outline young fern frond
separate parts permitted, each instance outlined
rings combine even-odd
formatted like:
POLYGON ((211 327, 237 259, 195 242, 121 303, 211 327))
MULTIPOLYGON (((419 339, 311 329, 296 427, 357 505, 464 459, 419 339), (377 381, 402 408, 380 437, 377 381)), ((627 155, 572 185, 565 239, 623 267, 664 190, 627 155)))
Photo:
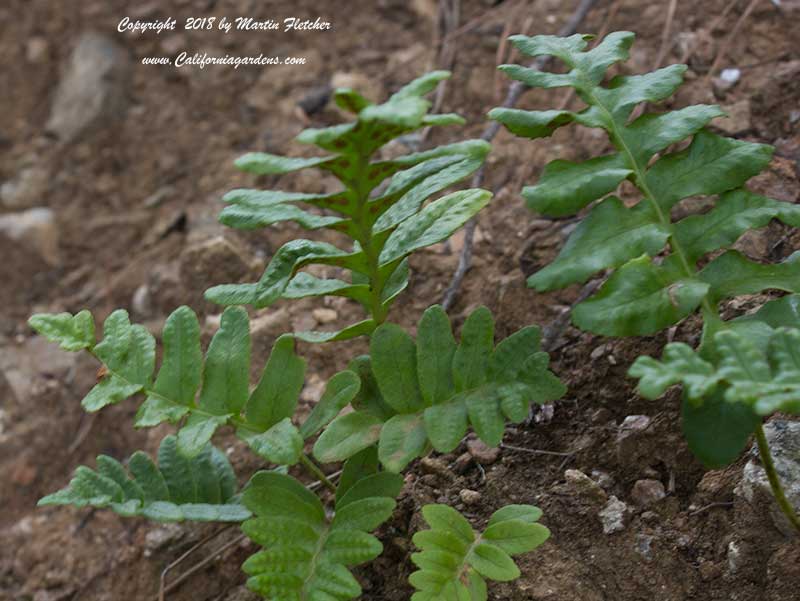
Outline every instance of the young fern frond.
POLYGON ((361 595, 361 587, 348 568, 373 559, 382 553, 382 543, 369 533, 391 516, 403 481, 400 476, 384 472, 371 474, 349 485, 344 491, 337 491, 335 512, 329 517, 318 497, 292 477, 272 472, 259 472, 252 478, 243 495, 243 503, 256 516, 242 524, 245 535, 265 549, 251 556, 242 567, 248 575, 247 586, 267 599, 305 601, 345 601, 361 595))
POLYGON ((195 458, 188 459, 178 452, 176 436, 168 436, 163 439, 158 452, 158 466, 142 451, 134 453, 127 462, 127 469, 113 458, 103 455, 97 456, 97 471, 81 465, 67 487, 40 500, 39 505, 70 505, 81 507, 109 508, 123 517, 145 517, 162 523, 186 520, 203 521, 242 522, 252 515, 241 503, 236 492, 236 478, 227 457, 208 443, 195 458))
MULTIPOLYGON (((96 344, 92 316, 87 310, 77 314, 35 315, 29 321, 31 327, 66 350, 87 350, 103 364, 100 381, 81 402, 90 413, 140 393, 146 397, 137 412, 135 426, 148 427, 165 422, 175 423, 186 418, 177 435, 178 448, 186 457, 193 457, 202 451, 218 427, 226 423, 237 428, 237 434, 258 454, 274 464, 291 465, 299 461, 304 437, 292 423, 305 373, 305 361, 294 353, 294 339, 284 335, 276 341, 256 388, 249 390, 251 340, 247 312, 238 306, 226 309, 204 359, 201 351, 199 322, 193 311, 185 306, 173 312, 166 321, 162 335, 164 348, 162 364, 155 377, 155 339, 143 326, 130 323, 127 311, 118 310, 109 315, 104 324, 102 340, 96 344)), ((347 371, 335 375, 329 382, 321 402, 312 414, 317 429, 335 417, 319 416, 323 410, 342 409, 357 393, 361 383, 354 373, 347 371)), ((307 427, 303 430, 308 437, 316 432, 307 427)))
POLYGON ((384 320, 395 297, 408 285, 407 256, 416 250, 446 239, 488 203, 492 194, 483 190, 467 190, 449 194, 425 205, 426 200, 470 175, 481 165, 491 146, 482 140, 469 140, 386 160, 375 160, 375 154, 386 143, 424 127, 464 123, 457 115, 429 115, 430 102, 422 98, 450 73, 438 70, 409 83, 384 103, 376 106, 348 88, 335 91, 336 104, 355 114, 356 121, 321 129, 307 129, 298 136, 298 142, 313 144, 330 154, 314 158, 291 158, 261 153, 248 153, 235 162, 240 169, 258 175, 278 175, 312 167, 331 173, 341 182, 342 190, 329 194, 292 193, 276 190, 239 189, 226 194, 223 200, 229 204, 219 216, 222 224, 241 229, 251 229, 290 220, 309 230, 324 228, 340 232, 351 240, 352 250, 343 250, 329 243, 295 239, 276 250, 259 283, 214 286, 205 293, 208 300, 225 305, 248 305, 265 308, 279 299, 329 295, 351 298, 363 306, 368 318, 333 333, 304 332, 296 336, 309 341, 341 340, 370 333, 384 320), (323 279, 298 270, 310 264, 333 265, 351 273, 351 280, 323 279), (316 213, 300 208, 296 202, 317 208, 316 213), (379 188, 387 178, 391 178, 386 189, 379 188))
POLYGON ((545 526, 537 523, 543 512, 536 507, 528 505, 507 505, 492 515, 484 532, 476 534, 467 520, 454 509, 445 505, 434 504, 422 507, 423 517, 432 529, 416 532, 412 542, 423 551, 411 555, 412 562, 420 569, 409 576, 409 581, 418 591, 411 596, 411 601, 487 601, 486 579, 498 581, 509 581, 520 577, 520 572, 511 557, 534 550, 549 538, 550 532, 545 526))
POLYGON ((577 112, 563 110, 531 111, 497 108, 489 116, 505 125, 513 134, 533 138, 548 136, 559 127, 571 123, 606 130, 616 152, 579 163, 557 160, 546 166, 537 184, 522 190, 529 206, 544 215, 559 216, 574 214, 598 200, 576 228, 555 261, 530 277, 529 285, 543 292, 585 281, 597 272, 609 268, 613 273, 594 296, 574 307, 573 320, 578 327, 603 335, 622 336, 651 334, 674 324, 702 307, 710 339, 718 324, 717 303, 723 299, 770 288, 800 292, 800 255, 793 255, 779 265, 764 265, 750 261, 735 250, 728 250, 698 271, 698 262, 709 253, 732 246, 745 231, 766 225, 773 217, 795 227, 800 226, 800 206, 755 195, 742 187, 748 179, 762 171, 772 158, 771 146, 721 137, 704 128, 712 119, 725 115, 718 106, 698 105, 663 113, 648 113, 631 120, 634 109, 642 102, 656 103, 669 98, 682 83, 685 65, 672 65, 644 75, 614 77, 605 87, 601 84, 610 65, 626 60, 635 35, 629 32, 612 32, 592 50, 586 51, 588 36, 512 36, 511 41, 524 55, 554 55, 570 68, 563 74, 547 73, 510 64, 499 68, 509 76, 536 88, 572 87, 587 107, 577 112), (672 222, 671 211, 680 200, 697 195, 720 195, 711 211, 672 222), (611 195, 626 178, 636 186, 643 199, 632 207, 611 195), (686 149, 658 156, 661 152, 692 135, 692 142, 686 149), (651 258, 667 250, 666 256, 659 263, 651 258))
POLYGON ((630 375, 639 378, 639 390, 645 398, 656 399, 669 387, 679 383, 684 385, 690 402, 698 404, 718 390, 722 391, 726 401, 749 404, 759 416, 768 416, 775 412, 800 413, 800 329, 778 328, 765 340, 747 338, 735 330, 725 330, 714 335, 718 357, 716 365, 706 360, 682 342, 666 345, 661 362, 648 356, 639 357, 630 370, 630 375))
POLYGON ((432 448, 440 452, 451 452, 466 434, 469 423, 482 440, 493 447, 501 442, 507 419, 517 424, 527 418, 530 402, 544 403, 560 398, 567 389, 547 368, 550 356, 540 350, 540 331, 535 327, 524 328, 495 346, 493 317, 485 306, 476 310, 464 322, 459 345, 454 339, 448 317, 441 307, 434 306, 425 311, 419 323, 416 341, 396 324, 383 324, 372 334, 369 357, 358 358, 350 367, 361 375, 361 391, 352 403, 356 411, 335 418, 314 445, 314 455, 322 462, 341 461, 377 442, 380 461, 387 470, 400 471, 415 458, 425 454, 432 448))
POLYGON ((781 510, 796 529, 800 530, 800 518, 783 491, 761 423, 763 418, 779 411, 790 414, 800 414, 800 315, 800 296, 792 295, 767 303, 755 314, 735 319, 730 327, 714 335, 714 354, 696 352, 683 343, 671 343, 666 346, 661 361, 645 356, 638 358, 629 371, 630 375, 639 379, 639 392, 647 398, 655 399, 675 384, 682 384, 684 393, 683 418, 685 435, 691 449, 709 467, 722 467, 734 460, 752 435, 756 436, 760 455, 774 495, 781 510))

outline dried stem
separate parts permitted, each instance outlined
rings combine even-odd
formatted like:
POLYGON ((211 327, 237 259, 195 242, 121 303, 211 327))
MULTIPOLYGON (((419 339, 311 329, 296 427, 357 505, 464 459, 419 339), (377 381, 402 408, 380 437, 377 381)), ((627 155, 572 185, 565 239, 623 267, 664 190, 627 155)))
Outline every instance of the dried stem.
MULTIPOLYGON (((465 230, 464 243, 457 268, 445 293, 442 300, 442 306, 446 311, 452 306, 464 277, 470 266, 474 234, 476 223, 474 218, 467 223, 465 230)), ((577 8, 570 18, 559 31, 557 35, 564 36, 573 34, 589 12, 597 2, 597 0, 581 0, 577 8)), ((510 85, 505 101, 500 105, 504 108, 513 107, 528 87, 520 82, 516 81, 510 85)), ((496 135, 500 128, 500 122, 492 122, 486 126, 481 138, 486 141, 491 141, 496 135)), ((542 70, 550 60, 550 56, 542 56, 533 61, 528 67, 542 70)), ((482 166, 474 175, 470 186, 476 188, 481 186, 484 178, 484 167, 482 166)))

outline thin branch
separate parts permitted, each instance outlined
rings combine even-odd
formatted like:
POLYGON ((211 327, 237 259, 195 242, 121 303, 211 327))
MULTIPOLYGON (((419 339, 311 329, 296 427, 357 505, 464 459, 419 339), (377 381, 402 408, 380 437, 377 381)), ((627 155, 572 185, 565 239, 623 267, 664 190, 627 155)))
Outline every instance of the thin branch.
POLYGON ((585 284, 570 308, 562 313, 557 317, 544 329, 542 343, 542 349, 548 352, 556 350, 556 344, 559 339, 568 325, 572 309, 576 305, 585 300, 595 292, 602 282, 602 279, 598 278, 590 281, 585 284))
MULTIPOLYGON (((460 0, 439 0, 439 9, 437 15, 437 22, 434 28, 434 46, 438 48, 437 57, 437 68, 452 71, 454 67, 457 54, 457 45, 448 35, 457 28, 461 13, 460 0)), ((448 79, 444 79, 437 84, 432 110, 433 114, 440 111, 446 95, 448 79)), ((420 144, 426 140, 432 128, 429 126, 422 130, 420 137, 420 144)))
POLYGON ((669 43, 671 36, 671 32, 677 5, 677 0, 670 0, 670 4, 667 13, 667 15, 662 37, 660 48, 653 66, 653 70, 660 68, 669 49, 669 43))
POLYGON ((742 26, 760 0, 751 0, 742 14, 736 22, 717 54, 707 74, 707 80, 710 80, 719 67, 721 62, 727 53, 733 41, 737 36, 742 26))
POLYGON ((713 502, 700 508, 694 511, 689 514, 691 516, 695 516, 713 508, 720 507, 730 507, 735 504, 732 502, 713 502))
MULTIPOLYGON (((604 38, 608 31, 611 23, 615 18, 620 6, 620 0, 615 0, 609 7, 604 22, 599 31, 593 44, 595 47, 604 38)), ((575 96, 575 88, 569 88, 557 110, 565 110, 575 96)))
POLYGON ((239 544, 247 538, 246 535, 242 534, 225 544, 203 560, 185 572, 161 591, 158 601, 164 601, 164 596, 174 590, 189 578, 195 573, 220 557, 227 550, 239 544))
POLYGON ((500 446, 501 448, 519 452, 541 455, 546 455, 562 457, 571 457, 575 452, 557 452, 545 450, 535 449, 530 449, 501 443, 500 446))
MULTIPOLYGON (((161 573, 158 601, 164 601, 166 593, 171 590, 175 583, 172 583, 168 589, 166 585, 166 578, 169 572, 189 557, 198 550, 232 527, 228 525, 205 537, 168 565, 161 573)), ((175 581, 176 582, 180 581, 182 577, 175 581)))
MULTIPOLYGON (((474 234, 476 223, 474 217, 466 224, 464 242, 457 268, 445 293, 442 300, 442 306, 446 311, 452 306, 464 277, 470 266, 474 234)), ((589 12, 597 2, 597 0, 581 0, 577 8, 563 27, 559 30, 558 35, 565 36, 573 34, 589 12)), ((516 80, 510 86, 506 97, 501 106, 505 108, 513 107, 528 87, 516 80)), ((496 135, 500 128, 500 123, 495 121, 486 126, 481 138, 486 141, 491 141, 496 135)), ((482 185, 484 178, 484 166, 481 166, 474 175, 471 182, 471 187, 476 188, 482 185)), ((540 70, 544 68, 550 60, 550 56, 542 56, 533 61, 529 66, 540 70)))

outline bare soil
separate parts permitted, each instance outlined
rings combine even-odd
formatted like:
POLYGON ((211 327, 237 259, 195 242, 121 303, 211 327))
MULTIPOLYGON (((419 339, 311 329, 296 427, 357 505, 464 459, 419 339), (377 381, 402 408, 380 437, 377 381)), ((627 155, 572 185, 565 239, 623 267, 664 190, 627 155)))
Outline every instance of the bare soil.
MULTIPOLYGON (((55 211, 61 258, 54 268, 0 243, 0 507, 0 599, 43 601, 155 599, 162 570, 215 527, 164 527, 99 511, 35 507, 36 499, 65 485, 73 469, 103 452, 122 459, 141 447, 152 452, 169 429, 132 430, 135 403, 124 403, 89 418, 78 403, 93 383, 97 366, 88 359, 68 356, 33 336, 24 321, 32 312, 91 309, 98 319, 123 306, 157 333, 169 311, 186 302, 200 313, 210 337, 218 310, 201 298, 211 284, 256 278, 275 248, 301 233, 292 225, 251 233, 227 232, 215 219, 223 192, 255 182, 232 167, 232 160, 248 149, 299 155, 308 150, 290 141, 303 127, 333 124, 341 117, 330 104, 313 108, 313 98, 333 80, 370 81, 367 92, 379 99, 437 63, 434 37, 437 3, 432 0, 338 3, 231 0, 176 0, 169 2, 7 0, 0 7, 0 180, 10 181, 31 164, 48 172, 37 204, 55 211), (133 57, 126 110, 66 144, 44 131, 63 66, 81 33, 92 30, 113 37, 133 57), (115 33, 119 18, 203 17, 225 15, 259 18, 320 17, 334 22, 334 32, 268 36, 261 32, 227 34, 191 31, 133 36, 115 33), (141 65, 143 56, 174 53, 175 47, 243 55, 265 51, 309 58, 303 67, 177 69, 141 65), (215 255, 202 245, 220 235, 231 244, 215 255)), ((734 494, 744 460, 720 471, 706 471, 690 454, 682 439, 677 395, 649 403, 637 396, 625 372, 637 354, 656 354, 668 338, 695 341, 699 325, 691 319, 674 330, 649 339, 609 340, 566 328, 552 353, 554 369, 570 386, 566 397, 525 424, 510 428, 496 461, 480 465, 458 452, 414 464, 393 520, 379 532, 386 551, 374 564, 357 570, 368 600, 408 600, 412 533, 422 526, 417 509, 428 501, 452 503, 481 527, 495 509, 510 502, 539 504, 554 536, 541 549, 520 559, 521 579, 489 587, 494 600, 668 601, 691 600, 783 601, 796 598, 800 583, 800 541, 776 530, 765 505, 750 505, 734 494), (605 535, 598 515, 612 494, 628 506, 623 530, 605 535), (635 482, 644 479, 661 481, 668 495, 651 505, 638 506, 631 497, 635 482), (620 427, 626 416, 647 415, 649 426, 632 434, 620 427), (587 491, 570 470, 580 470, 598 484, 587 491)), ((792 3, 759 2, 724 53, 720 68, 739 67, 742 79, 726 91, 707 72, 748 2, 678 2, 665 62, 688 62, 688 82, 670 106, 717 101, 736 115, 732 135, 777 146, 771 169, 753 182, 757 190, 791 202, 800 199, 800 55, 797 35, 800 13, 792 3)), ((544 142, 520 141, 501 131, 487 165, 485 186, 496 193, 491 207, 479 217, 474 260, 451 314, 457 324, 480 303, 495 311, 499 337, 531 323, 549 324, 574 302, 578 288, 542 295, 525 287, 525 277, 554 257, 572 223, 536 219, 517 193, 553 158, 583 159, 607 151, 607 140, 593 131, 571 128, 544 142)), ((454 73, 441 110, 463 113, 470 125, 433 133, 430 145, 481 134, 485 112, 502 100, 508 85, 495 72, 502 33, 555 33, 573 10, 575 2, 464 0, 454 73)), ((661 44, 668 2, 600 1, 579 30, 629 29, 638 35, 626 73, 652 70, 661 44)), ((442 245, 413 257, 411 285, 398 302, 391 319, 412 328, 425 306, 439 301, 456 264, 463 237, 455 236, 449 249, 442 245)), ((231 546, 167 595, 168 600, 250 600, 239 566, 253 549, 244 541, 231 546)), ((331 299, 284 303, 257 314, 255 365, 261 365, 277 334, 314 326, 313 308, 332 307, 343 323, 358 317, 358 308, 331 299)), ((300 348, 310 365, 303 401, 306 406, 318 398, 322 382, 365 345, 359 342, 300 348)), ((798 235, 774 224, 746 238, 742 248, 756 258, 778 260, 800 247, 798 235)), ((221 439, 243 481, 260 465, 229 433, 221 439)), ((289 190, 322 191, 336 183, 305 172, 280 182, 289 190)), ((526 93, 519 106, 552 108, 564 101, 564 90, 526 93)), ((730 315, 749 309, 764 299, 745 299, 726 308, 730 315)), ((207 547, 170 574, 171 579, 209 555, 207 547)), ((235 540, 232 528, 208 547, 235 540)))

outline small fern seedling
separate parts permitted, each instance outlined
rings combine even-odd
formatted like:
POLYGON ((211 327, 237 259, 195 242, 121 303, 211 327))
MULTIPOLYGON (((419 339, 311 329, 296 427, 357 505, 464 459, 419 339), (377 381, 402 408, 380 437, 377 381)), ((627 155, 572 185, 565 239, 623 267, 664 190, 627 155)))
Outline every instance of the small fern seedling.
POLYGON ((39 505, 70 505, 81 507, 109 508, 123 517, 145 517, 158 522, 191 521, 241 522, 251 516, 236 494, 236 478, 227 456, 209 444, 195 457, 190 459, 178 452, 176 436, 166 436, 159 447, 157 467, 148 455, 140 451, 133 454, 127 462, 127 469, 115 459, 104 455, 98 456, 96 471, 81 465, 67 487, 40 500, 39 505))
POLYGON ((411 601, 487 601, 486 579, 497 581, 509 581, 520 577, 520 571, 510 556, 533 551, 550 537, 549 530, 537 522, 543 513, 536 507, 528 505, 507 505, 492 515, 485 530, 477 535, 466 519, 454 509, 445 505, 433 504, 422 507, 423 517, 431 528, 415 533, 412 542, 423 551, 411 555, 412 562, 420 568, 410 576, 409 581, 418 591, 411 597, 411 601))
MULTIPOLYGON (((177 447, 184 456, 192 458, 204 449, 218 427, 226 424, 235 427, 239 436, 260 456, 278 465, 291 465, 308 459, 302 455, 303 439, 316 433, 309 423, 301 432, 292 422, 305 375, 305 361, 294 353, 294 338, 282 335, 276 342, 257 385, 251 391, 249 385, 251 342, 247 312, 239 307, 229 307, 223 313, 219 329, 212 338, 204 361, 200 341, 200 327, 194 311, 184 306, 173 312, 166 320, 163 331, 163 360, 155 378, 155 339, 143 326, 130 323, 127 311, 117 309, 104 322, 102 341, 96 343, 93 318, 89 312, 34 315, 29 321, 32 328, 69 351, 87 350, 102 363, 100 380, 81 402, 87 411, 94 412, 140 393, 145 397, 136 414, 135 426, 150 427, 166 422, 184 421, 177 435, 177 447)), ((335 410, 330 419, 356 395, 360 387, 359 377, 346 370, 333 376, 309 421, 319 428, 327 423, 319 416, 324 411, 335 410)))
POLYGON ((450 73, 437 70, 409 83, 381 105, 372 104, 350 88, 335 91, 336 104, 357 116, 355 121, 326 128, 303 130, 297 141, 315 145, 329 155, 311 158, 292 158, 256 152, 244 155, 235 163, 241 170, 258 175, 278 175, 313 167, 334 175, 341 183, 341 190, 328 194, 293 193, 277 190, 238 189, 227 193, 223 199, 228 205, 219 216, 222 224, 241 229, 252 229, 290 220, 309 230, 324 228, 343 234, 353 248, 345 250, 326 242, 298 239, 288 242, 276 251, 258 283, 217 285, 205 293, 208 300, 224 305, 249 305, 262 309, 278 300, 327 295, 350 298, 363 305, 368 318, 335 332, 304 332, 297 336, 311 342, 341 340, 369 333, 384 320, 395 297, 408 285, 408 254, 446 239, 489 202, 491 193, 477 189, 455 192, 426 204, 427 199, 468 176, 481 165, 491 146, 483 140, 469 140, 386 160, 376 159, 376 154, 386 143, 424 127, 464 123, 459 116, 452 114, 429 115, 430 102, 422 98, 450 73), (299 269, 312 264, 335 266, 351 274, 350 280, 319 278, 299 269), (311 207, 315 212, 298 207, 298 203, 311 207), (391 178, 386 188, 379 187, 387 178, 391 178))
MULTIPOLYGON (((658 398, 673 384, 682 384, 691 409, 702 412, 705 401, 712 398, 730 405, 739 413, 740 428, 755 434, 763 465, 778 505, 794 527, 800 531, 800 519, 782 489, 760 420, 774 413, 800 414, 800 330, 777 325, 784 320, 773 321, 777 311, 788 309, 796 312, 800 302, 800 296, 784 297, 777 306, 766 305, 764 315, 744 320, 745 327, 720 331, 715 336, 715 354, 713 358, 703 356, 684 343, 670 343, 665 347, 661 361, 645 356, 638 358, 629 371, 630 375, 639 379, 639 392, 648 399, 658 398), (769 318, 772 325, 759 320, 759 317, 769 318)), ((707 463, 726 464, 732 450, 739 454, 741 433, 724 423, 716 423, 713 428, 694 429, 695 421, 689 420, 686 437, 696 441, 693 446, 704 449, 707 463)), ((793 324, 800 325, 796 315, 793 324)))
POLYGON ((686 65, 672 65, 644 75, 614 77, 605 87, 602 82, 610 65, 626 60, 635 35, 629 32, 612 32, 592 50, 585 50, 589 36, 512 36, 512 42, 521 53, 532 56, 553 54, 567 65, 568 73, 549 73, 507 64, 499 68, 509 76, 530 86, 542 88, 572 87, 587 107, 577 112, 565 110, 530 111, 494 108, 489 116, 505 125, 512 133, 529 138, 546 137, 569 122, 607 131, 615 152, 578 163, 556 160, 546 166, 537 184, 522 190, 529 207, 545 215, 559 217, 573 214, 592 205, 554 261, 530 277, 528 284, 542 292, 585 281, 598 271, 609 269, 612 273, 597 293, 574 308, 572 319, 579 328, 608 336, 648 335, 672 325, 701 308, 708 340, 719 328, 718 303, 727 298, 772 288, 794 292, 800 291, 800 254, 796 253, 777 266, 752 262, 731 247, 748 229, 762 227, 775 218, 795 227, 800 226, 800 206, 754 194, 741 186, 769 164, 773 150, 770 146, 718 136, 705 128, 712 119, 725 115, 718 106, 698 105, 663 113, 649 113, 633 118, 634 109, 642 103, 657 103, 670 97, 681 84, 686 65), (697 195, 719 195, 712 210, 673 222, 670 212, 680 200, 697 195), (625 179, 636 187, 642 199, 631 207, 612 194, 625 179), (691 135, 691 144, 683 150, 660 154, 691 135), (701 270, 698 265, 710 253, 717 253, 701 270))
POLYGON ((418 325, 416 341, 396 324, 383 324, 372 334, 369 355, 356 359, 350 367, 361 376, 360 391, 352 403, 355 410, 335 418, 317 440, 314 449, 315 458, 326 463, 344 460, 377 442, 380 461, 387 470, 398 472, 414 459, 431 451, 451 452, 464 437, 470 423, 480 439, 492 447, 501 443, 507 419, 517 424, 527 418, 531 402, 544 403, 560 398, 567 389, 548 369, 549 355, 540 350, 540 330, 536 327, 526 327, 494 346, 494 319, 488 309, 481 307, 469 315, 462 328, 460 344, 456 344, 447 315, 439 305, 425 311, 418 325))

